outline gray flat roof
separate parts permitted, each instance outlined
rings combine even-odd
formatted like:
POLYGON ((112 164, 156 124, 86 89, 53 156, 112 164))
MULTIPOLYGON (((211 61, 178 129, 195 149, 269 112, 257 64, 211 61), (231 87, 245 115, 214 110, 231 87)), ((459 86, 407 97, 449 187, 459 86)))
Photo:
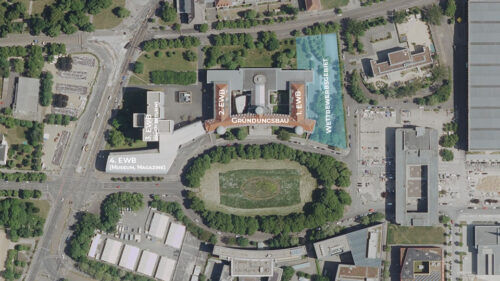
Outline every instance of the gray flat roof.
POLYGON ((442 280, 442 249, 437 247, 433 248, 406 248, 405 254, 403 262, 401 266, 401 280, 437 281, 442 280), (419 274, 417 273, 419 269, 415 267, 415 262, 428 262, 427 271, 423 274, 419 274))
POLYGON ((316 255, 319 260, 336 261, 340 261, 338 257, 341 254, 350 252, 356 266, 379 267, 381 266, 381 247, 382 249, 381 241, 382 233, 384 229, 384 224, 380 224, 370 227, 354 231, 343 235, 337 236, 314 243, 314 248, 316 255), (368 258, 368 243, 371 233, 378 233, 376 245, 377 245, 375 256, 374 258, 368 258))
POLYGON ((416 128, 398 128, 395 132, 395 190, 396 200, 395 204, 396 212, 396 222, 402 225, 409 226, 428 226, 438 224, 438 215, 437 211, 438 201, 438 145, 437 130, 429 128, 418 127, 416 128), (420 197, 413 195, 415 189, 426 189, 419 192, 420 197), (415 171, 413 176, 411 171, 415 171))
POLYGON ((39 119, 38 107, 39 95, 40 84, 40 80, 35 78, 19 77, 17 82, 16 91, 15 95, 13 112, 15 117, 21 119, 32 120, 34 121, 39 119))
POLYGON ((500 245, 500 225, 488 225, 486 226, 476 226, 474 227, 475 235, 475 244, 476 246, 481 245, 500 245))
POLYGON ((500 225, 486 225, 480 226, 476 225, 474 228, 474 243, 477 249, 477 274, 482 275, 500 275, 500 225))
POLYGON ((470 0, 468 4, 469 37, 468 48, 468 95, 469 105, 468 140, 469 150, 500 150, 500 66, 500 0, 470 0))
POLYGON ((241 68, 237 70, 207 70, 207 83, 222 82, 229 84, 229 91, 236 90, 253 91, 254 86, 253 77, 258 74, 263 74, 266 78, 265 89, 272 90, 287 90, 287 82, 296 82, 300 81, 307 82, 312 82, 313 76, 313 72, 310 70, 285 70, 278 68, 241 68))
POLYGON ((148 150, 110 153, 107 159, 106 169, 106 173, 125 174, 150 175, 161 174, 166 174, 172 165, 177 155, 178 149, 184 144, 204 135, 205 131, 201 122, 199 121, 174 131, 174 133, 160 132, 159 139, 159 150, 148 150))

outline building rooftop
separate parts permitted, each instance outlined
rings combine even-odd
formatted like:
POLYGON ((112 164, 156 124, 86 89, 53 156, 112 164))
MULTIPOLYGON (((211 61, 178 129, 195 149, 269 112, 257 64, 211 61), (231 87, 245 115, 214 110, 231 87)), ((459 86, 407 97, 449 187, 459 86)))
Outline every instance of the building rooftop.
POLYGON ((408 248, 400 247, 401 271, 401 281, 444 281, 444 266, 442 253, 442 249, 438 247, 414 248, 408 248))
POLYGON ((40 118, 38 110, 39 92, 40 86, 40 80, 35 78, 19 77, 17 79, 16 91, 14 101, 13 112, 14 118, 36 121, 38 121, 40 118))
POLYGON ((165 233, 166 233, 169 221, 169 217, 165 215, 158 213, 155 212, 151 221, 149 229, 149 234, 157 238, 162 239, 165 237, 165 233))
POLYGON ((154 270, 155 270, 158 258, 158 254, 145 250, 142 253, 137 270, 137 272, 141 273, 148 276, 153 276, 154 270))
POLYGON ((113 264, 117 264, 120 256, 123 243, 119 241, 107 238, 101 257, 101 260, 113 264))
POLYGON ((176 264, 175 260, 165 257, 162 256, 159 261, 158 268, 156 272, 155 277, 156 278, 163 281, 170 281, 172 278, 175 268, 175 264, 176 264))
POLYGON ((7 141, 3 134, 0 134, 0 165, 6 165, 8 158, 8 152, 9 146, 7 141))
POLYGON ((139 257, 140 251, 141 250, 137 247, 129 245, 126 244, 123 250, 123 252, 120 259, 119 266, 123 267, 129 270, 134 271, 139 257))
POLYGON ((167 245, 177 249, 180 249, 182 245, 186 229, 184 225, 177 223, 172 222, 170 226, 167 237, 165 243, 167 245))
POLYGON ((373 76, 378 76, 406 69, 432 64, 433 62, 430 50, 427 46, 422 46, 419 51, 412 53, 407 48, 391 52, 388 55, 388 61, 384 61, 378 62, 372 59, 370 62, 373 76))
POLYGON ((349 265, 344 264, 340 264, 337 269, 336 278, 335 276, 335 281, 376 281, 380 280, 379 277, 380 271, 379 267, 369 267, 349 265))
POLYGON ((88 255, 89 257, 96 258, 97 252, 98 247, 101 241, 101 234, 96 234, 93 238, 91 244, 88 255))
POLYGON ((111 152, 107 158, 106 173, 125 174, 151 175, 158 174, 166 174, 172 165, 177 155, 177 152, 181 146, 199 137, 203 136, 206 132, 203 125, 200 121, 190 124, 176 130, 174 130, 174 121, 162 119, 165 115, 165 107, 161 104, 165 94, 162 92, 148 92, 147 97, 147 113, 134 114, 134 127, 142 128, 143 132, 143 140, 148 141, 154 141, 159 143, 159 149, 129 151, 127 152, 111 152))
POLYGON ((430 128, 417 127, 415 128, 399 128, 395 130, 395 169, 396 173, 395 177, 396 215, 396 222, 402 225, 409 226, 428 226, 438 224, 438 216, 437 212, 438 200, 438 140, 437 131, 430 128))
POLYGON ((474 228, 474 243, 477 250, 477 274, 482 275, 500 275, 500 225, 475 225, 474 228))
POLYGON ((500 0, 482 1, 484 0, 469 0, 468 5, 468 82, 468 148, 473 151, 484 150, 500 150, 500 100, 498 96, 500 85, 499 75, 500 71, 500 0))
POLYGON ((312 133, 316 121, 306 118, 305 104, 307 95, 306 84, 312 81, 312 70, 283 70, 279 68, 241 68, 237 70, 207 70, 207 83, 214 83, 214 112, 213 119, 205 120, 205 129, 209 132, 213 132, 219 127, 224 128, 241 126, 262 125, 288 127, 292 128, 301 127, 303 131, 312 133), (271 102, 271 95, 276 94, 280 91, 288 91, 290 104, 288 114, 274 113, 274 106, 271 102))
POLYGON ((252 277, 269 277, 274 275, 275 262, 283 262, 301 260, 303 256, 307 256, 307 252, 305 246, 274 250, 255 250, 241 249, 217 246, 214 246, 213 255, 218 257, 223 260, 231 261, 231 276, 252 277))
POLYGON ((321 260, 333 261, 340 262, 339 254, 350 253, 355 265, 359 266, 378 267, 381 265, 382 232, 384 231, 384 224, 380 224, 348 233, 343 235, 337 236, 318 242, 314 243, 314 247, 317 258, 321 260))
POLYGON ((231 260, 231 276, 236 277, 262 277, 267 276, 269 277, 273 275, 274 262, 270 259, 240 259, 236 258, 231 260))

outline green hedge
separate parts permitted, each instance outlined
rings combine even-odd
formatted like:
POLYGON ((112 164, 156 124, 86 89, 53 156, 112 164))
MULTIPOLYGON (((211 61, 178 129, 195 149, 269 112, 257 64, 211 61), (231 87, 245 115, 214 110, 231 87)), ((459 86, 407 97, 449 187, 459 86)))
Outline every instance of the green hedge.
POLYGON ((186 85, 195 84, 197 80, 197 76, 195 71, 191 71, 179 72, 168 70, 159 70, 155 71, 150 71, 150 81, 155 84, 171 84, 186 85))

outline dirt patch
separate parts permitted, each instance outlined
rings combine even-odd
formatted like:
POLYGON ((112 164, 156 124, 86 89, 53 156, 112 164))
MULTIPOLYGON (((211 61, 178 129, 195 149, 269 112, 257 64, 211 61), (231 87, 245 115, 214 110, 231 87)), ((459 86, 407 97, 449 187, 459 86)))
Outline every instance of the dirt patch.
POLYGON ((268 160, 261 159, 257 160, 233 160, 228 164, 221 164, 217 163, 213 164, 202 179, 202 183, 198 195, 205 203, 207 210, 219 211, 239 215, 269 215, 273 214, 280 215, 285 215, 294 212, 301 212, 304 204, 312 200, 312 192, 317 186, 316 181, 305 167, 295 162, 287 160, 268 160), (275 169, 296 169, 300 174, 300 203, 294 205, 283 207, 264 208, 252 209, 241 209, 220 205, 219 173, 242 169, 269 170, 270 168, 275 169))
MULTIPOLYGON (((10 243, 6 236, 6 234, 4 230, 2 228, 0 231, 0 269, 2 272, 5 268, 5 261, 7 256, 7 252, 10 243)), ((5 280, 4 279, 0 277, 1 280, 5 280)))
POLYGON ((476 188, 477 190, 487 192, 500 192, 500 176, 485 176, 487 177, 482 178, 476 188))

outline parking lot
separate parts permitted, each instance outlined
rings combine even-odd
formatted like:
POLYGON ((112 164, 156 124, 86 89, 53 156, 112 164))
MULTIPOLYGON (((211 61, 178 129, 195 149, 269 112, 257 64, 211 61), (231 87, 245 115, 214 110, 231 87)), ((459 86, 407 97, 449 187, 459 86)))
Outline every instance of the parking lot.
POLYGON ((68 104, 65 108, 57 107, 51 107, 51 113, 63 114, 77 117, 82 113, 85 108, 89 94, 90 94, 97 75, 99 65, 96 57, 89 54, 73 54, 72 57, 73 61, 71 71, 61 71, 55 68, 55 64, 46 64, 44 67, 44 71, 50 71, 53 75, 53 94, 62 94, 68 96, 68 104))
POLYGON ((53 171, 54 170, 58 170, 61 166, 65 151, 68 145, 71 135, 71 133, 76 125, 73 121, 69 126, 55 125, 50 125, 46 124, 44 128, 44 132, 46 139, 44 139, 43 148, 44 154, 42 157, 42 161, 45 170, 53 171))
MULTIPOLYGON (((394 132, 396 128, 407 126, 420 126, 436 128, 441 136, 442 132, 442 124, 451 121, 453 116, 452 112, 443 110, 433 111, 427 111, 423 109, 397 110, 387 107, 367 107, 356 112, 359 122, 357 134, 359 143, 358 152, 359 157, 358 168, 360 172, 357 184, 357 189, 361 196, 362 203, 365 204, 369 201, 379 201, 381 194, 387 190, 393 193, 394 189, 394 132)), ((453 165, 455 163, 444 163, 440 162, 440 166, 453 165)))

